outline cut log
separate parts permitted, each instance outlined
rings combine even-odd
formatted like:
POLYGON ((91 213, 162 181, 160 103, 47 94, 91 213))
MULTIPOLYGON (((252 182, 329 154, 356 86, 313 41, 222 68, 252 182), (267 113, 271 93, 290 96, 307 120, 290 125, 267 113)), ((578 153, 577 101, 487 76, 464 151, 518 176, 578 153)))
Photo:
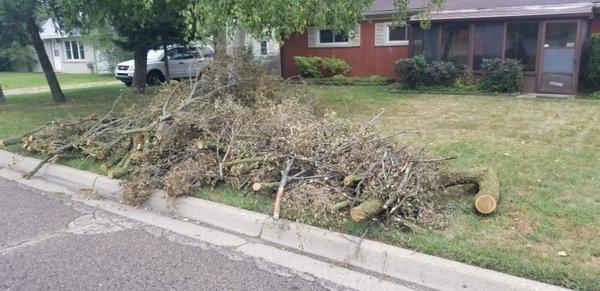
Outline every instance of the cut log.
POLYGON ((262 191, 273 191, 279 187, 280 182, 257 182, 252 185, 252 189, 257 192, 262 191))
POLYGON ((346 186, 350 186, 355 185, 360 182, 363 178, 362 176, 356 175, 349 175, 344 178, 343 183, 346 186))
POLYGON ((1 140, 0 141, 0 147, 6 147, 19 144, 22 142, 22 136, 11 136, 13 137, 8 137, 1 140))
POLYGON ((131 170, 127 168, 122 168, 114 171, 110 171, 107 176, 108 176, 109 179, 119 179, 127 175, 131 172, 131 170))
POLYGON ((497 175, 493 170, 486 168, 481 168, 463 172, 457 172, 447 175, 443 180, 443 186, 446 187, 469 184, 474 184, 478 186, 478 192, 475 197, 474 202, 476 210, 480 213, 485 215, 493 213, 497 208, 499 200, 499 193, 500 189, 499 182, 497 175))
POLYGON ((335 209, 339 211, 343 211, 351 207, 352 201, 350 200, 346 200, 335 204, 335 209))
MULTIPOLYGON (((47 127, 50 123, 46 123, 46 124, 34 130, 29 132, 22 135, 9 137, 0 140, 0 147, 7 147, 13 145, 19 144, 23 142, 23 139, 28 138, 29 142, 33 141, 33 134, 38 132, 41 131, 47 127)), ((22 147, 25 148, 27 147, 22 147)))
POLYGON ((367 221, 384 211, 383 207, 385 202, 381 199, 377 198, 372 198, 351 209, 350 211, 350 215, 353 221, 360 223, 367 221))

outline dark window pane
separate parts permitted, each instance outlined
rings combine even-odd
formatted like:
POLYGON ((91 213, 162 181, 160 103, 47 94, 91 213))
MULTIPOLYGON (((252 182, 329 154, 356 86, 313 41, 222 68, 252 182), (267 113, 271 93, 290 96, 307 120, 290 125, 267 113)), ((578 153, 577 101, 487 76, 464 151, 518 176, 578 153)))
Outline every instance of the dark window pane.
POLYGON ((503 33, 504 27, 504 23, 483 23, 475 25, 474 48, 474 53, 473 70, 480 70, 483 59, 502 58, 503 33))
POLYGON ((407 40, 406 35, 406 27, 389 27, 389 30, 388 41, 403 41, 407 40))
POLYGON ((573 22, 567 23, 548 23, 546 26, 546 40, 545 47, 575 47, 575 45, 577 34, 577 23, 573 22))
POLYGON ((262 40, 260 45, 261 45, 260 47, 261 51, 261 55, 267 55, 268 53, 268 44, 266 40, 262 40))
POLYGON ((85 59, 85 51, 83 43, 79 43, 79 47, 80 55, 81 59, 85 59))
POLYGON ((348 42, 349 39, 347 35, 338 33, 336 33, 335 36, 335 42, 348 42))
POLYGON ((320 33, 320 42, 323 43, 330 43, 334 42, 334 34, 332 30, 328 29, 326 30, 321 30, 320 33))
POLYGON ((537 53, 538 46, 539 22, 515 22, 513 23, 508 23, 506 45, 505 58, 510 58, 520 60, 526 71, 535 71, 536 67, 537 53))
POLYGON ((67 57, 67 59, 72 59, 71 46, 70 42, 69 41, 65 41, 65 49, 67 57))
POLYGON ((449 61, 458 66, 465 66, 468 64, 469 40, 469 24, 449 24, 443 26, 442 30, 441 49, 441 59, 445 61, 449 61))
POLYGON ((342 33, 337 33, 330 29, 323 29, 325 30, 320 30, 320 42, 323 43, 341 43, 348 42, 349 39, 347 35, 342 33))
POLYGON ((79 59, 79 52, 77 42, 73 41, 74 42, 71 42, 72 47, 73 59, 79 59))
POLYGON ((426 56, 427 60, 432 61, 438 60, 439 50, 439 25, 433 25, 428 29, 422 29, 419 25, 415 25, 412 29, 412 34, 411 38, 412 50, 413 55, 422 54, 426 56))

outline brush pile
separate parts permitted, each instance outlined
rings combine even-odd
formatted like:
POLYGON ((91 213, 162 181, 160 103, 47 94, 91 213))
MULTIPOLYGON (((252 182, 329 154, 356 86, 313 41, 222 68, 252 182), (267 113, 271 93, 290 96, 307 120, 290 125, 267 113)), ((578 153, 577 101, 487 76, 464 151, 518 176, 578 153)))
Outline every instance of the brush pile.
MULTIPOLYGON (((280 216, 281 207, 327 215, 339 215, 349 211, 351 218, 360 223, 374 219, 401 227, 430 226, 437 211, 437 203, 446 186, 469 183, 481 184, 482 179, 491 180, 491 187, 497 186, 497 177, 489 170, 449 175, 443 159, 435 160, 409 150, 398 141, 405 133, 382 133, 375 125, 379 115, 363 125, 351 126, 336 118, 335 113, 323 111, 308 89, 302 86, 283 86, 279 78, 248 62, 231 62, 226 60, 209 67, 193 82, 184 82, 164 87, 147 106, 123 106, 121 97, 110 112, 102 117, 93 116, 56 120, 24 135, 3 139, 0 143, 6 146, 20 144, 24 150, 47 155, 40 166, 53 160, 80 157, 96 160, 110 178, 126 178, 124 200, 138 206, 157 188, 165 189, 172 198, 188 195, 201 188, 224 186, 275 197, 275 218, 280 216), (232 71, 232 63, 241 66, 232 71)), ((26 176, 34 176, 39 168, 26 176)))

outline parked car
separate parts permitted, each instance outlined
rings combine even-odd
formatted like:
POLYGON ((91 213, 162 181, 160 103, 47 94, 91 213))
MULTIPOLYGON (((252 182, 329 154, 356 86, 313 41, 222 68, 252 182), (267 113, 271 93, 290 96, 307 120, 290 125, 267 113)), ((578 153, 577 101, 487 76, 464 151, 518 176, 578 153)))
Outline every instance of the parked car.
MULTIPOLYGON (((212 48, 208 46, 172 46, 168 48, 167 56, 169 68, 169 77, 176 80, 195 77, 198 71, 210 63, 214 52, 212 48)), ((147 70, 146 72, 148 85, 157 85, 163 83, 166 79, 166 71, 164 61, 164 50, 152 50, 148 52, 147 70)), ((134 60, 130 60, 118 64, 115 71, 115 77, 124 83, 128 86, 132 85, 134 73, 134 60)))

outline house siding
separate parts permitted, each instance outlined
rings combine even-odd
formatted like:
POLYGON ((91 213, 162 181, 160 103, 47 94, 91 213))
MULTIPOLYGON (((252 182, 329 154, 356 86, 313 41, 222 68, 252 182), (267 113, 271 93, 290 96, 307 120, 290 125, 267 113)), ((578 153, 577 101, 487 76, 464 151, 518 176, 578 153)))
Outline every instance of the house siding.
POLYGON ((299 74, 298 69, 293 59, 296 56, 306 56, 337 57, 345 60, 351 68, 349 76, 362 76, 377 75, 390 77, 394 76, 393 66, 396 60, 409 57, 410 53, 409 46, 375 46, 375 23, 389 22, 387 21, 367 21, 361 22, 360 47, 313 48, 309 48, 307 32, 301 34, 297 34, 286 40, 281 49, 282 73, 283 77, 291 77, 299 74))

